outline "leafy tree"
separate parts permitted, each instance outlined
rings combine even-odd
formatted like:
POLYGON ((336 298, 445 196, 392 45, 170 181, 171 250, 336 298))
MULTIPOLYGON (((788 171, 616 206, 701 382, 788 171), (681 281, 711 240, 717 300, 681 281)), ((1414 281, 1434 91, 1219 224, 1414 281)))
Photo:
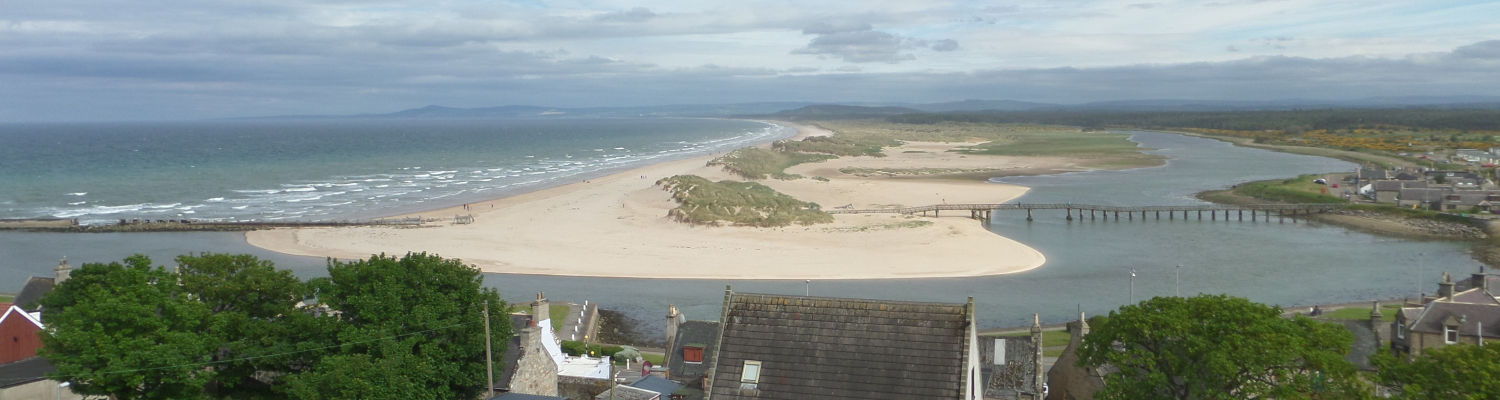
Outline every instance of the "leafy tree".
POLYGON ((508 309, 495 290, 484 288, 478 270, 459 261, 421 253, 410 253, 400 258, 380 255, 354 262, 329 261, 329 280, 315 282, 321 301, 339 312, 339 354, 323 358, 309 371, 290 378, 288 394, 305 399, 359 398, 372 399, 424 399, 473 398, 483 391, 485 370, 482 307, 487 303, 491 312, 492 336, 495 356, 502 354, 511 329, 503 310, 508 309))
POLYGON ((121 262, 84 264, 41 300, 49 328, 41 333, 44 346, 40 352, 58 369, 50 376, 72 383, 71 390, 82 394, 108 396, 115 399, 187 399, 204 397, 202 389, 213 373, 201 367, 217 343, 208 332, 211 309, 201 302, 193 301, 178 283, 175 275, 160 267, 153 267, 149 258, 137 254, 121 262))
POLYGON ((1160 297, 1124 307, 1096 320, 1080 351, 1081 363, 1089 367, 1113 366, 1118 372, 1107 375, 1105 387, 1099 394, 1100 399, 1231 399, 1257 398, 1357 398, 1367 396, 1354 376, 1354 367, 1343 358, 1352 343, 1352 335, 1341 327, 1300 317, 1292 319, 1282 318, 1280 308, 1251 302, 1245 299, 1220 295, 1204 295, 1190 298, 1160 297))
POLYGON ((203 254, 177 257, 181 287, 212 311, 207 332, 219 345, 211 355, 213 376, 205 388, 211 396, 221 398, 282 398, 265 379, 269 376, 283 376, 288 373, 310 369, 321 353, 304 351, 332 345, 335 320, 320 317, 298 309, 298 303, 309 296, 309 287, 288 271, 276 269, 273 263, 249 255, 203 254))
POLYGON ((1500 398, 1500 345, 1477 346, 1464 344, 1426 350, 1419 356, 1410 360, 1387 353, 1378 354, 1372 361, 1380 370, 1378 376, 1380 383, 1396 390, 1399 394, 1393 397, 1400 399, 1467 399, 1472 400, 1500 398))

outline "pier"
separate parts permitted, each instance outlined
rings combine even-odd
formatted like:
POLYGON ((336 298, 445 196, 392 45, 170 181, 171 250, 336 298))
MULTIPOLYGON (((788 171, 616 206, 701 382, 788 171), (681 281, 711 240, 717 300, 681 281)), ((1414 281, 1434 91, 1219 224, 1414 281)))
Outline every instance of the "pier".
POLYGON ((1273 216, 1279 220, 1299 217, 1341 208, 1340 204, 1277 204, 1221 205, 1143 206, 1117 206, 1065 203, 1025 203, 977 204, 945 204, 898 208, 824 210, 831 214, 857 214, 886 213, 940 217, 943 211, 960 212, 967 211, 970 218, 989 221, 995 211, 1025 211, 1028 222, 1034 219, 1033 210, 1064 210, 1066 220, 1134 220, 1138 217, 1143 220, 1175 220, 1179 217, 1184 220, 1194 219, 1211 221, 1224 220, 1244 221, 1247 214, 1252 222, 1261 219, 1269 222, 1273 216))

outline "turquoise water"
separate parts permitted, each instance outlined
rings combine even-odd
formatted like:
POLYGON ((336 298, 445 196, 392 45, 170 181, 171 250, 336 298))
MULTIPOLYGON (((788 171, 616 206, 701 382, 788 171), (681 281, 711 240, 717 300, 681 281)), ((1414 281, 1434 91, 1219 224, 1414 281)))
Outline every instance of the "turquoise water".
POLYGON ((237 219, 298 220, 371 217, 483 199, 628 166, 730 148, 791 134, 787 128, 749 121, 697 119, 595 119, 523 120, 327 120, 82 124, 0 125, 0 218, 74 217, 86 222, 105 222, 122 218, 233 220, 237 219))
MULTIPOLYGON (((1136 269, 1135 300, 1176 293, 1176 265, 1182 264, 1181 293, 1228 293, 1271 304, 1292 305, 1342 302, 1415 295, 1419 289, 1430 291, 1440 271, 1465 274, 1478 268, 1462 243, 1400 240, 1304 222, 1148 221, 1066 221, 1061 212, 1036 214, 1036 221, 1026 222, 1023 213, 996 212, 989 229, 1041 250, 1049 259, 1042 268, 1019 274, 969 278, 821 281, 810 283, 812 295, 927 301, 961 302, 970 295, 975 298, 982 327, 1027 325, 1032 313, 1040 313, 1045 322, 1062 322, 1075 317, 1078 309, 1091 313, 1106 312, 1130 301, 1130 269, 1136 269)), ((1169 158, 1166 166, 1123 171, 1107 171, 1001 179, 1034 188, 1018 202, 1079 202, 1126 205, 1195 204, 1194 193, 1246 181, 1352 169, 1352 165, 1336 160, 1236 147, 1218 141, 1161 133, 1137 132, 1132 139, 1169 158)), ((555 300, 595 301, 639 320, 647 332, 659 331, 666 304, 675 304, 695 319, 716 319, 725 284, 742 291, 801 294, 805 289, 803 281, 760 281, 591 278, 488 274, 485 283, 499 289, 506 298, 524 302, 539 290, 555 300)), ((67 255, 76 262, 115 260, 134 252, 144 252, 164 261, 178 254, 196 251, 246 252, 268 256, 305 277, 322 275, 322 259, 268 254, 245 244, 236 233, 50 234, 0 232, 0 291, 17 289, 24 276, 49 274, 59 255, 67 255)), ((562 154, 575 154, 605 147, 584 141, 582 147, 556 146, 562 154)), ((316 160, 297 159, 282 162, 304 165, 317 164, 316 160)), ((229 181, 224 188, 259 187, 229 181)), ((931 263, 943 263, 944 255, 936 254, 931 263)), ((742 123, 752 131, 762 125, 742 123)), ((523 155, 531 151, 504 150, 523 155)))

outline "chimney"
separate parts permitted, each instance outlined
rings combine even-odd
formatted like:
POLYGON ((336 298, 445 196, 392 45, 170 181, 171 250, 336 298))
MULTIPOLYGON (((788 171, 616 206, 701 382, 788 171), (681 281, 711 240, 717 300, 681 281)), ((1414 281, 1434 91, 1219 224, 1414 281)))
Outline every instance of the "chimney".
POLYGON ((1081 337, 1088 334, 1090 329, 1086 320, 1085 314, 1080 311, 1078 323, 1079 327, 1076 334, 1081 337))
POLYGON ((54 286, 62 283, 68 279, 70 275, 71 268, 65 256, 63 257, 54 269, 55 275, 54 286))
POLYGON ((1034 364, 1033 368, 1034 374, 1033 389, 1039 392, 1045 387, 1045 375, 1042 331, 1039 320, 1039 314, 1033 313, 1033 325, 1031 329, 1032 342, 1034 350, 1033 360, 1034 364))
MULTIPOLYGON (((667 320, 665 333, 666 337, 665 346, 665 355, 663 361, 663 367, 670 364, 672 357, 675 352, 676 346, 675 342, 678 328, 681 323, 682 316, 679 312, 675 305, 669 304, 666 318, 667 320)), ((667 378, 671 378, 669 370, 667 378)))
POLYGON ((1437 296, 1440 300, 1451 300, 1454 293, 1454 283, 1449 273, 1443 272, 1443 281, 1439 283, 1439 288, 1437 296))
POLYGON ((1481 265, 1478 272, 1471 275, 1470 282, 1470 288, 1478 288, 1482 291, 1487 291, 1491 288, 1487 288, 1487 275, 1484 270, 1484 266, 1481 265))
POLYGON ((549 304, 543 292, 538 291, 536 298, 531 304, 532 308, 533 321, 537 321, 550 320, 550 309, 549 304))

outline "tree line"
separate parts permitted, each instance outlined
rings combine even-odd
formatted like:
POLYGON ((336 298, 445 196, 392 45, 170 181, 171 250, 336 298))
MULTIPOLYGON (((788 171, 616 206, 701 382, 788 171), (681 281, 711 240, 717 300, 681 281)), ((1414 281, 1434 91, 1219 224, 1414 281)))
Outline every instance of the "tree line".
POLYGON ((458 261, 420 252, 398 257, 379 255, 353 262, 328 261, 328 277, 304 280, 251 255, 207 254, 178 256, 175 271, 154 264, 147 256, 133 256, 118 262, 84 264, 40 301, 48 328, 43 333, 42 355, 56 367, 50 378, 71 383, 73 392, 122 399, 467 399, 479 397, 486 383, 483 308, 489 307, 496 361, 511 337, 507 307, 494 289, 484 288, 479 270, 458 261))

